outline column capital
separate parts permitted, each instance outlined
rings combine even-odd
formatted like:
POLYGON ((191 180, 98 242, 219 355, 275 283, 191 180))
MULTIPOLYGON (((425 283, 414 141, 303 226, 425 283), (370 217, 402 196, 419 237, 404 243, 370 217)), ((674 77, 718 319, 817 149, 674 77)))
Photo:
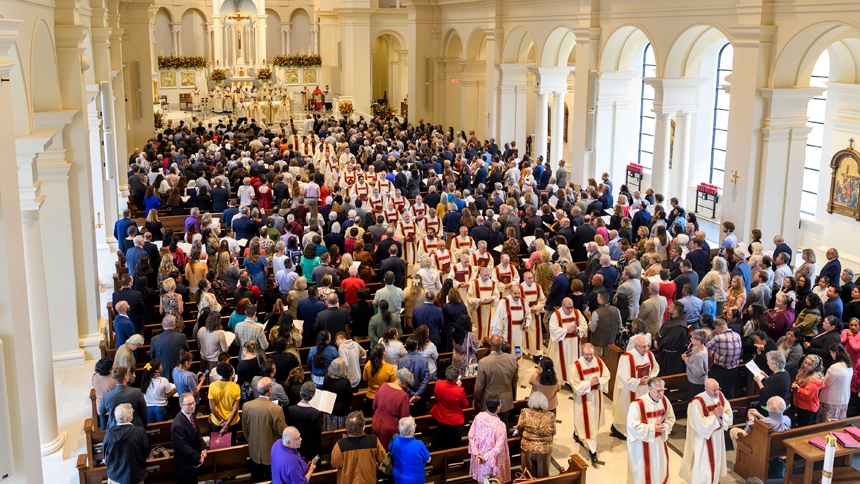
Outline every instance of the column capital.
POLYGON ((170 22, 171 31, 175 33, 177 32, 181 32, 182 28, 182 23, 180 22, 172 22, 171 24, 170 22))
POLYGON ((528 69, 534 65, 529 64, 498 64, 499 70, 501 71, 500 82, 500 86, 507 86, 526 85, 527 79, 528 69))
POLYGON ((287 23, 281 23, 280 26, 281 32, 291 33, 291 24, 287 23))
MULTIPOLYGON (((14 45, 18 38, 20 26, 22 22, 21 20, 7 19, 0 19, 0 58, 6 57, 8 50, 14 45)), ((4 69, 0 66, 0 70, 4 69)))
POLYGON ((76 50, 83 52, 85 47, 83 41, 87 34, 86 26, 80 25, 55 25, 54 28, 55 36, 57 43, 57 50, 76 50))
POLYGON ((707 78, 684 78, 644 78, 643 81, 654 88, 655 92, 654 109, 654 113, 663 112, 674 113, 679 111, 690 112, 696 112, 698 105, 698 88, 711 81, 707 78))
POLYGON ((535 75, 535 90, 545 93, 550 93, 556 91, 567 92, 567 78, 574 70, 574 66, 561 66, 557 67, 529 67, 528 71, 535 75))
POLYGON ((824 93, 825 87, 809 87, 808 88, 758 89, 759 93, 765 101, 764 111, 765 127, 771 128, 804 127, 808 120, 808 109, 809 101, 824 93))
POLYGON ((492 41, 498 39, 503 39, 504 33, 504 29, 500 27, 495 27, 491 28, 484 28, 483 30, 487 41, 492 41))
POLYGON ((776 26, 768 25, 739 25, 728 27, 729 32, 732 36, 732 44, 733 48, 755 47, 762 43, 769 43, 773 41, 773 38, 776 33, 776 26))
POLYGON ((113 29, 108 27, 103 28, 92 28, 90 29, 92 36, 93 43, 110 43, 111 34, 113 29))
POLYGON ((581 44, 587 44, 594 41, 599 41, 601 32, 601 28, 583 27, 578 27, 569 29, 574 33, 576 43, 581 44))

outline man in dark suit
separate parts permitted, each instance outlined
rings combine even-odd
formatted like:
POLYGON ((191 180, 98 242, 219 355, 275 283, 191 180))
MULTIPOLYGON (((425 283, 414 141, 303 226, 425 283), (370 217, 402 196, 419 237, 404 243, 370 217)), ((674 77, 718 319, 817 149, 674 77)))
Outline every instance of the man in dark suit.
POLYGON ((413 328, 423 325, 427 326, 431 342, 439 348, 441 348, 441 331, 444 325, 444 319, 442 309, 434 304, 435 295, 433 291, 426 291, 424 299, 424 303, 415 307, 412 314, 412 322, 413 328))
POLYGON ((681 273, 681 250, 677 245, 672 245, 669 249, 668 269, 670 273, 670 279, 673 280, 678 277, 681 273))
POLYGON ((112 299, 113 308, 116 308, 118 302, 125 301, 129 304, 127 315, 134 325, 135 333, 143 334, 144 324, 144 318, 146 309, 144 300, 141 292, 131 289, 134 281, 131 275, 127 274, 123 274, 120 278, 121 290, 113 292, 112 299))
POLYGON ((478 185, 482 184, 486 184, 487 176, 487 168, 483 160, 479 160, 479 167, 475 170, 473 185, 477 187, 478 185))
POLYGON ((395 246, 397 247, 397 257, 401 257, 403 253, 402 250, 402 244, 394 239, 394 225, 389 225, 386 229, 386 238, 378 243, 376 254, 380 263, 390 256, 390 247, 395 246))
POLYGON ((316 334, 323 330, 328 331, 331 335, 335 335, 339 332, 343 332, 349 335, 346 328, 351 321, 349 313, 347 310, 339 307, 339 300, 336 293, 330 293, 326 298, 326 309, 319 312, 316 316, 316 323, 314 327, 314 333, 316 334))
POLYGON ((221 177, 216 177, 215 184, 210 193, 212 201, 212 211, 216 213, 219 212, 223 212, 227 209, 230 193, 223 185, 221 177))
MULTIPOLYGON (((193 393, 185 392, 179 398, 181 412, 175 417, 171 426, 171 439, 174 451, 173 469, 175 478, 179 484, 194 484, 198 482, 196 468, 200 466, 206 458, 208 452, 200 432, 197 420, 195 399, 193 393)), ((229 365, 229 363, 221 363, 219 365, 229 365)))
POLYGON ((840 297, 843 303, 843 306, 847 305, 852 299, 851 294, 854 289, 856 285, 853 281, 854 273, 851 269, 843 269, 841 276, 841 288, 840 297))
POLYGON ((597 250, 597 246, 595 242, 589 242, 587 245, 587 256, 586 263, 584 268, 584 272, 589 276, 590 276, 598 272, 600 268, 600 258, 601 254, 597 250))
POLYGON ((596 230, 590 223, 590 217, 585 215, 583 225, 577 228, 574 234, 573 240, 570 246, 572 251, 573 262, 582 262, 587 260, 588 256, 585 244, 593 242, 596 234, 596 230))
POLYGON ((277 176, 277 183, 273 187, 274 196, 273 205, 275 207, 280 207, 281 201, 290 199, 290 194, 288 185, 283 181, 284 175, 282 174, 277 176))
POLYGON ((563 218, 559 221, 560 229, 556 233, 557 235, 561 235, 565 237, 566 242, 569 247, 571 243, 574 239, 574 230, 570 226, 570 220, 567 218, 563 218))
POLYGON ((651 218, 651 214, 647 209, 648 204, 644 202, 640 202, 638 207, 638 211, 634 214, 631 222, 632 226, 632 231, 634 240, 638 240, 638 228, 641 226, 648 226, 651 218))
POLYGON ((485 220, 483 216, 478 216, 476 219, 476 225, 472 227, 470 235, 477 245, 481 240, 486 242, 489 238, 491 232, 490 228, 485 225, 485 220))
POLYGON ((828 282, 838 284, 839 282, 842 270, 841 263, 839 259, 839 255, 837 249, 833 248, 829 248, 826 253, 827 262, 824 266, 819 274, 819 278, 823 277, 827 277, 828 282))
POLYGON ((702 280, 707 272, 710 270, 710 253, 706 251, 702 248, 703 240, 697 237, 693 239, 693 245, 694 249, 687 254, 686 260, 691 263, 693 271, 695 271, 698 276, 698 280, 702 280))
POLYGON ((687 284, 689 284, 696 289, 700 280, 697 273, 692 268, 691 262, 688 258, 680 262, 681 270, 681 274, 673 280, 676 286, 676 300, 682 296, 682 288, 687 284))
POLYGON ((429 191, 426 196, 423 197, 423 203, 427 205, 430 208, 436 208, 440 202, 441 198, 440 194, 437 191, 435 185, 428 188, 429 191))
POLYGON ((173 377, 172 373, 179 360, 179 354, 180 348, 190 352, 190 348, 185 333, 179 333, 174 330, 175 326, 175 319, 173 315, 168 315, 163 318, 162 325, 164 331, 160 334, 152 338, 151 343, 150 354, 152 359, 158 359, 162 364, 162 376, 173 382, 173 377))
POLYGON ((564 298, 566 297, 570 289, 570 284, 569 280, 563 272, 560 265, 556 263, 552 267, 552 271, 554 276, 550 291, 546 298, 545 307, 545 319, 548 320, 549 316, 554 312, 556 307, 560 307, 564 298))
POLYGON ((247 207, 241 207, 240 210, 241 217, 235 220, 232 225, 236 235, 236 239, 239 240, 245 239, 249 241, 258 234, 260 226, 258 223, 250 218, 250 209, 247 207))
POLYGON ((773 237, 773 241, 776 247, 772 257, 775 261, 777 256, 781 253, 787 253, 787 263, 790 264, 791 260, 792 253, 792 249, 786 244, 784 239, 782 235, 777 235, 773 237))
POLYGON ((614 285, 618 276, 617 270, 611 264, 611 257, 607 254, 602 254, 599 258, 600 267, 597 272, 603 276, 603 286, 609 294, 610 301, 613 294, 614 285))
POLYGON ((127 403, 132 405, 134 414, 131 424, 145 428, 148 422, 148 414, 147 405, 143 394, 140 389, 128 386, 129 378, 129 371, 135 371, 122 366, 112 369, 112 378, 116 384, 115 388, 103 396, 101 403, 98 409, 98 415, 108 415, 107 429, 113 428, 116 424, 114 412, 115 408, 121 404, 127 403))
POLYGON ((322 434, 321 415, 320 411, 307 404, 313 399, 317 388, 313 382, 307 381, 301 386, 300 393, 301 402, 297 405, 290 405, 287 409, 287 418, 289 425, 298 429, 302 439, 301 447, 298 449, 301 456, 306 462, 312 459, 322 451, 321 434, 322 434))
POLYGON ((387 279, 389 271, 393 274, 393 279, 392 283, 401 289, 405 288, 405 282, 406 266, 405 261, 401 258, 397 257, 397 247, 393 245, 389 247, 389 257, 384 260, 380 263, 380 274, 387 279))

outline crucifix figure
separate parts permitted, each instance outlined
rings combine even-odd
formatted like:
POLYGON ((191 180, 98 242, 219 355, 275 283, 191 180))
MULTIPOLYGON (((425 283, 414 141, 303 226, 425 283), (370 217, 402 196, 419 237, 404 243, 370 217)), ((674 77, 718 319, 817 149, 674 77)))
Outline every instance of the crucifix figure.
POLYGON ((240 50, 242 49, 241 34, 241 22, 250 18, 250 16, 245 16, 241 15, 241 13, 237 11, 234 15, 226 17, 230 20, 235 20, 237 23, 237 33, 238 49, 240 50))

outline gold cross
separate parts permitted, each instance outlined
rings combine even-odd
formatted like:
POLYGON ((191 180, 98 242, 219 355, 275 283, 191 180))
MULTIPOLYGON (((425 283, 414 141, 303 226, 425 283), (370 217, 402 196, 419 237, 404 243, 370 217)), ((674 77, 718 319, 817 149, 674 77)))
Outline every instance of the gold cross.
POLYGON ((228 16, 227 19, 230 20, 235 20, 237 23, 237 33, 238 49, 240 50, 242 49, 241 34, 241 22, 244 20, 250 19, 250 16, 242 16, 240 12, 236 12, 233 16, 228 16))
POLYGON ((733 170, 732 172, 731 179, 732 183, 736 184, 740 177, 737 170, 733 170))
POLYGON ((855 139, 851 138, 849 140, 849 149, 853 149, 853 146, 854 140, 855 139))

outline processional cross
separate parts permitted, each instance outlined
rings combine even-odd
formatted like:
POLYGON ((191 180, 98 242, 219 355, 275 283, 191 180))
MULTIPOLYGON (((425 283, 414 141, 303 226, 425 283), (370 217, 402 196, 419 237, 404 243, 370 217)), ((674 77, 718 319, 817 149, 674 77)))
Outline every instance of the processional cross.
POLYGON ((238 49, 240 50, 242 49, 241 32, 241 22, 244 20, 250 19, 250 16, 245 16, 241 15, 241 13, 237 11, 234 15, 226 17, 229 20, 235 20, 237 23, 237 33, 238 49))

